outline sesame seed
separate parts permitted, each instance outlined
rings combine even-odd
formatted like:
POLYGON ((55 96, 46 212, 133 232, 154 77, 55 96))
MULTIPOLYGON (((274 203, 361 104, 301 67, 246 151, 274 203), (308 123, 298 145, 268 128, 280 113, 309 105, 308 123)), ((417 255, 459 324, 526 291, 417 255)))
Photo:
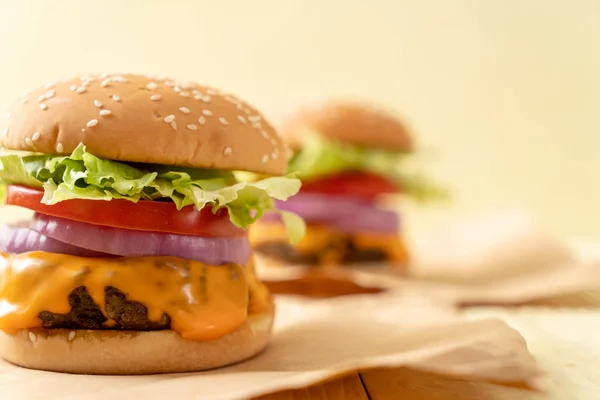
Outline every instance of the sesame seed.
POLYGON ((46 94, 46 98, 49 99, 55 97, 56 93, 56 91, 55 90, 51 90, 46 94))
POLYGON ((41 135, 39 131, 37 132, 36 132, 32 135, 32 139, 33 141, 37 141, 40 137, 40 135, 41 135))
POLYGON ((9 129, 7 125, 6 127, 5 127, 3 132, 4 136, 7 136, 9 131, 9 129))
POLYGON ((100 110, 99 113, 102 116, 107 116, 112 114, 113 113, 109 110, 103 109, 104 110, 100 110))
POLYGON ((28 146, 32 146, 33 144, 33 142, 31 138, 27 137, 26 136, 25 141, 28 146))
POLYGON ((146 85, 146 87, 150 90, 156 90, 158 88, 158 84, 154 83, 156 82, 151 82, 146 85))
POLYGON ((163 97, 159 94, 154 94, 150 96, 150 100, 152 101, 156 101, 161 99, 163 97))
POLYGON ((243 105, 241 103, 237 103, 236 108, 241 111, 243 110, 243 105))
POLYGON ((239 100, 231 96, 225 96, 225 100, 234 104, 238 104, 239 102, 239 100))
POLYGON ((196 95, 200 94, 199 90, 195 89, 193 89, 192 92, 195 96, 196 95))
POLYGON ((181 88, 179 86, 175 86, 174 89, 175 92, 181 92, 181 88))
POLYGON ((200 125, 204 125, 206 121, 205 117, 203 116, 202 116, 198 118, 198 121, 200 125))
POLYGON ((294 153, 290 146, 286 145, 284 145, 284 150, 286 159, 289 161, 293 157, 294 153))
POLYGON ((247 122, 246 117, 245 119, 242 115, 238 115, 238 117, 239 121, 245 124, 247 122))
POLYGON ((206 109, 201 112, 206 116, 211 116, 214 114, 209 110, 206 109))
POLYGON ((113 95, 112 98, 114 101, 118 102, 122 101, 121 100, 120 96, 116 95, 113 95))
POLYGON ((177 123, 174 121, 173 120, 170 124, 170 126, 173 128, 171 129, 177 130, 177 123))
POLYGON ((22 104, 26 104, 28 101, 27 97, 26 99, 25 97, 22 101, 22 104))
POLYGON ((267 163, 267 162, 269 158, 269 156, 265 154, 265 155, 262 156, 261 161, 263 163, 267 163))
POLYGON ((211 97, 207 95, 205 96, 203 96, 202 99, 203 102, 208 103, 211 101, 211 97))
POLYGON ((185 97, 190 97, 190 92, 185 91, 181 91, 183 92, 180 92, 180 96, 185 97))
POLYGON ((185 107, 180 107, 179 110, 180 111, 185 114, 189 114, 190 112, 189 108, 185 107))
POLYGON ((224 155, 227 156, 231 155, 232 151, 231 147, 226 147, 223 152, 224 155))
POLYGON ((175 116, 171 114, 172 115, 169 115, 164 118, 164 122, 169 123, 173 122, 175 118, 175 116))
POLYGON ((128 83, 129 81, 125 77, 121 76, 116 76, 111 78, 112 81, 118 83, 128 83))
POLYGON ((108 87, 109 86, 111 81, 109 80, 111 79, 105 79, 101 82, 100 86, 104 88, 104 87, 108 87))
POLYGON ((278 158, 278 154, 277 152, 273 152, 271 155, 271 158, 275 160, 278 158))
POLYGON ((51 89, 55 87, 56 83, 57 82, 53 82, 49 83, 45 85, 45 89, 51 89))
POLYGON ((86 92, 87 88, 86 90, 86 87, 82 86, 83 87, 79 87, 76 91, 77 94, 81 94, 85 92, 86 92))
POLYGON ((103 103, 102 102, 98 100, 94 100, 94 103, 95 107, 99 108, 103 107, 103 103))
POLYGON ((37 100, 39 101, 37 102, 43 102, 46 98, 46 96, 44 95, 40 95, 42 96, 39 96, 37 100))
POLYGON ((201 94, 196 94, 194 97, 195 100, 201 100, 203 99, 203 95, 201 94))
POLYGON ((226 118, 222 117, 220 117, 219 120, 222 124, 226 125, 230 124, 229 123, 226 118))
POLYGON ((29 338, 31 342, 35 342, 37 338, 35 334, 34 333, 30 331, 28 334, 29 338))
POLYGON ((68 337, 68 341, 70 341, 74 340, 74 339, 76 335, 75 331, 70 331, 68 337))
POLYGON ((93 127, 97 125, 99 121, 96 119, 91 119, 91 120, 87 122, 86 126, 89 127, 93 127))
POLYGON ((46 104, 42 103, 41 105, 40 103, 40 109, 44 111, 48 109, 48 106, 46 104))
POLYGON ((57 143, 56 148, 56 149, 58 153, 62 153, 63 151, 63 144, 61 143, 57 143))
POLYGON ((78 88, 78 86, 73 84, 74 85, 70 85, 69 88, 72 91, 76 91, 78 88))
POLYGON ((101 73, 99 76, 100 79, 106 79, 108 76, 108 74, 106 73, 101 73))
POLYGON ((261 130, 261 134, 263 138, 267 139, 269 138, 267 132, 263 130, 261 130))
POLYGON ((194 131, 198 129, 198 126, 194 124, 188 124, 186 127, 191 130, 194 131))

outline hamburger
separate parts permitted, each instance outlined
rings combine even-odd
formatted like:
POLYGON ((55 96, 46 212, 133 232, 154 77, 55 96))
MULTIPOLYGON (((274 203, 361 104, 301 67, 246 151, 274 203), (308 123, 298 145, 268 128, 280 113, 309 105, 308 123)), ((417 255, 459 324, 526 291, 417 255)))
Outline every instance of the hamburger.
POLYGON ((295 152, 288 165, 289 172, 297 173, 302 181, 300 194, 280 205, 283 209, 296 212, 307 222, 306 236, 296 245, 286 242, 284 227, 276 216, 263 218, 251 230, 251 239, 255 252, 260 255, 264 265, 338 266, 379 266, 391 272, 404 272, 411 256, 403 240, 400 217, 396 211, 382 207, 383 198, 402 196, 420 201, 436 199, 447 196, 445 190, 429 181, 424 175, 412 172, 416 150, 410 130, 399 117, 374 105, 360 102, 330 101, 293 113, 279 132, 295 152))
POLYGON ((259 111, 235 96, 196 83, 155 76, 99 74, 52 82, 25 95, 11 108, 1 137, 5 150, 0 157, 0 176, 7 204, 33 210, 32 218, 3 226, 0 232, 0 355, 9 362, 28 368, 74 373, 99 374, 138 374, 198 371, 238 362, 258 354, 269 342, 275 309, 270 294, 255 276, 247 228, 266 213, 282 213, 292 243, 303 235, 303 220, 274 206, 300 190, 300 180, 284 175, 287 162, 283 141, 259 111), (264 179, 241 183, 235 176, 239 170, 263 174, 264 179))

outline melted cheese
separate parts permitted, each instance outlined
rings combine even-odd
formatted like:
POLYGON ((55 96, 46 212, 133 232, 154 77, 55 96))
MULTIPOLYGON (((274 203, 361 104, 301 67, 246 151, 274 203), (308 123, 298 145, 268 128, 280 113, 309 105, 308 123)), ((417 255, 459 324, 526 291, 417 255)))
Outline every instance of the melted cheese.
MULTIPOLYGON (((336 230, 320 224, 307 224, 307 229, 304 237, 295 247, 296 251, 303 255, 319 254, 320 264, 338 263, 343 259, 347 239, 351 238, 356 247, 364 250, 371 249, 383 251, 388 257, 388 261, 401 263, 406 262, 408 258, 407 250, 401 238, 395 234, 361 233, 348 233, 336 230)), ((251 227, 249 232, 250 240, 253 246, 268 242, 287 242, 285 228, 282 224, 275 222, 258 222, 251 227)))
POLYGON ((87 258, 42 252, 31 252, 18 255, 0 253, 0 329, 8 333, 14 333, 21 329, 40 327, 43 322, 37 317, 41 311, 64 314, 71 310, 67 295, 78 286, 85 286, 95 302, 108 319, 106 327, 113 325, 104 308, 104 290, 106 286, 112 286, 126 293, 128 300, 140 302, 148 308, 148 320, 159 321, 165 312, 171 319, 171 329, 180 333, 183 337, 195 340, 209 340, 217 338, 235 330, 245 322, 249 309, 257 310, 270 305, 270 295, 266 288, 256 280, 252 266, 248 269, 236 264, 220 266, 205 265, 200 262, 171 257, 87 258), (253 303, 249 305, 249 297, 253 303))

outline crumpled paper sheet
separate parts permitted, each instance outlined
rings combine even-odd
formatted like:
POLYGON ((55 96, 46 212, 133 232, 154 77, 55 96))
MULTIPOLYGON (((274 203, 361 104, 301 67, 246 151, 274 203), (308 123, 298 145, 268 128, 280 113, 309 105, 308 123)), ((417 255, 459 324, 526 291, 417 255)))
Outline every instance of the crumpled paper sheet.
POLYGON ((416 280, 406 281, 399 284, 398 290, 405 290, 409 287, 414 290, 431 293, 437 297, 461 306, 468 305, 517 305, 558 296, 600 290, 600 261, 590 263, 575 263, 550 266, 543 270, 538 270, 512 277, 481 282, 475 285, 469 283, 416 280))
POLYGON ((511 210, 492 214, 485 214, 459 221, 417 242, 415 258, 411 273, 414 278, 407 284, 433 291, 459 304, 515 304, 562 295, 600 289, 600 260, 581 256, 570 244, 554 235, 540 225, 526 212, 511 210))
MULTIPOLYGON (((405 290, 409 288, 426 292, 430 295, 457 304, 518 304, 560 295, 573 294, 593 290, 600 290, 600 258, 589 257, 589 248, 585 258, 570 244, 549 233, 527 213, 522 211, 509 210, 501 212, 481 215, 453 221, 445 227, 423 236, 414 241, 412 249, 412 259, 406 277, 379 266, 367 266, 360 268, 332 268, 326 273, 335 278, 345 277, 364 287, 391 290, 405 290)), ((308 270, 304 267, 290 267, 283 266, 269 267, 258 265, 257 272, 264 281, 282 281, 298 279, 308 270)))
POLYGON ((257 357, 236 365, 199 373, 143 376, 89 376, 62 374, 23 369, 0 360, 0 398, 13 400, 52 399, 152 399, 173 398, 221 400, 247 398, 277 391, 304 387, 359 369, 404 366, 475 380, 487 380, 497 382, 521 382, 535 385, 541 373, 520 334, 498 319, 468 321, 460 318, 454 308, 438 304, 418 294, 408 291, 403 294, 394 293, 345 297, 320 301, 291 297, 278 297, 275 332, 270 346, 257 357))
POLYGON ((572 248, 540 225, 526 212, 509 210, 500 212, 483 214, 455 220, 446 225, 416 239, 413 244, 411 275, 416 277, 431 278, 450 281, 479 283, 525 275, 561 265, 574 264, 577 260, 572 248))

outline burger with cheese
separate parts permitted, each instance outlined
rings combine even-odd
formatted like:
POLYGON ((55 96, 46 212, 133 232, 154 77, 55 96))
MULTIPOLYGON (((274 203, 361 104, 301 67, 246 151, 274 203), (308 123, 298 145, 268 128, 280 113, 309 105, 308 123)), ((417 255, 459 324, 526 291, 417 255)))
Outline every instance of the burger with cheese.
POLYGON ((33 210, 31 219, 3 226, 0 232, 0 355, 9 362, 29 368, 75 373, 106 374, 137 374, 197 371, 226 365, 252 357, 268 345, 275 309, 269 292, 255 277, 247 228, 265 214, 278 213, 286 223, 292 243, 303 235, 304 223, 292 213, 278 210, 275 204, 297 193, 301 181, 283 175, 287 163, 281 138, 257 110, 236 97, 205 86, 158 76, 100 74, 53 82, 24 96, 10 109, 1 139, 6 150, 0 157, 0 174, 7 204, 33 210), (266 178, 252 182, 240 182, 234 173, 240 170, 261 173, 266 178))
POLYGON ((402 271, 407 264, 409 254, 402 239, 400 218, 396 210, 384 209, 380 204, 383 197, 400 195, 419 200, 428 200, 445 196, 446 192, 420 174, 412 173, 407 164, 416 152, 410 132, 399 117, 370 104, 355 102, 331 101, 295 112, 281 130, 282 137, 296 150, 289 164, 289 172, 297 172, 303 182, 300 194, 279 206, 283 209, 295 212, 307 222, 307 230, 303 240, 294 245, 286 241, 284 227, 277 216, 267 216, 252 227, 251 238, 255 251, 267 265, 277 264, 313 266, 346 266, 385 265, 396 271, 402 271))

